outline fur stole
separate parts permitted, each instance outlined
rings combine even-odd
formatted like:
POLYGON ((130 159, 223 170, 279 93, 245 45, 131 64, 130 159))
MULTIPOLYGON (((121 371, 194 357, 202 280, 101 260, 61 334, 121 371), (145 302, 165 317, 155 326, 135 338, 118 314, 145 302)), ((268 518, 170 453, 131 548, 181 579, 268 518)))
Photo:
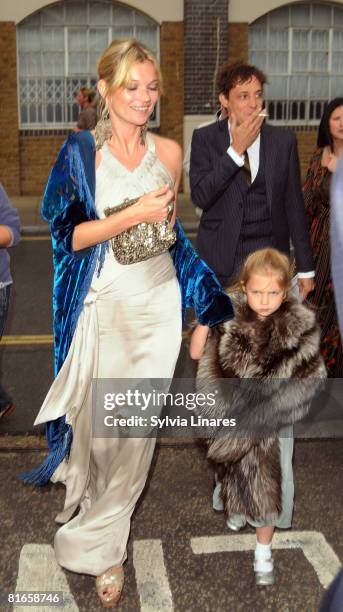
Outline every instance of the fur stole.
POLYGON ((278 433, 282 427, 293 425, 308 414, 313 397, 322 388, 326 370, 319 352, 320 334, 313 311, 301 304, 287 301, 274 313, 261 321, 246 303, 237 307, 235 319, 219 326, 210 334, 203 357, 199 361, 196 384, 198 393, 216 393, 216 401, 214 406, 207 405, 197 409, 199 416, 212 419, 235 418, 237 424, 234 431, 219 424, 207 430, 208 458, 222 465, 223 496, 227 513, 243 513, 256 520, 281 513, 281 473, 279 451, 278 433))

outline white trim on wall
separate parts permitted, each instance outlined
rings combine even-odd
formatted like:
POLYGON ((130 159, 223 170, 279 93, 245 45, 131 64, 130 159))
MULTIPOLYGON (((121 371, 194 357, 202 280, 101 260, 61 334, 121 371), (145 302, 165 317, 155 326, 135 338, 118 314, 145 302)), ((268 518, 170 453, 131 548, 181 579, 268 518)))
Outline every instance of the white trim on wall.
MULTIPOLYGON (((230 23, 251 23, 260 17, 273 10, 283 6, 292 4, 300 0, 286 0, 282 1, 278 0, 260 0, 257 2, 253 2, 250 0, 230 0, 229 5, 229 12, 228 19, 230 23)), ((335 0, 333 3, 332 0, 323 0, 319 3, 326 4, 343 4, 343 0, 335 0)))
MULTIPOLYGON (((183 0, 173 0, 170 2, 159 0, 128 0, 121 3, 141 11, 153 19, 160 24, 167 21, 178 22, 184 20, 183 4, 183 0)), ((12 0, 1 0, 0 21, 8 21, 18 23, 33 13, 51 4, 55 4, 57 0, 22 0, 15 2, 12 0)))
MULTIPOLYGON (((215 121, 215 114, 206 115, 203 114, 199 115, 184 115, 183 134, 183 155, 185 156, 192 139, 193 131, 201 125, 205 123, 210 123, 211 121, 215 121)), ((183 183, 184 193, 190 193, 189 179, 186 173, 183 171, 183 183)))

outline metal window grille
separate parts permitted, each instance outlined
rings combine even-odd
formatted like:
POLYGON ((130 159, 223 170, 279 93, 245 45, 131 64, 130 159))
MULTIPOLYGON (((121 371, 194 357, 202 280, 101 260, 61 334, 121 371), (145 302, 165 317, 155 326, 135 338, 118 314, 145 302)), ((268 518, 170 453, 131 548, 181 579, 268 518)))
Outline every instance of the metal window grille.
POLYGON ((268 75, 268 83, 266 87, 266 102, 270 122, 274 124, 314 126, 318 124, 328 100, 338 96, 343 96, 343 9, 333 5, 312 3, 308 4, 302 3, 286 6, 275 10, 255 21, 249 28, 249 61, 263 70, 268 75))
MULTIPOLYGON (((115 38, 134 37, 146 44, 159 56, 159 27, 154 21, 138 11, 124 5, 107 0, 66 0, 57 4, 48 6, 35 13, 21 22, 17 27, 19 128, 25 130, 65 129, 75 126, 80 110, 75 100, 75 96, 80 87, 94 87, 96 83, 96 61, 108 44, 115 38)), ((159 105, 157 105, 154 115, 149 122, 152 127, 159 126, 159 105)))

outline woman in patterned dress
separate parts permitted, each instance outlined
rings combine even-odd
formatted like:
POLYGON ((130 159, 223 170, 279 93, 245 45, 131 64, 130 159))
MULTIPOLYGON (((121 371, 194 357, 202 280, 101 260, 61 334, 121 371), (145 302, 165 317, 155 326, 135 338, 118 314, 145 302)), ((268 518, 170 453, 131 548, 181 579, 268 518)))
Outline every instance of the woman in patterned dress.
POLYGON ((343 353, 335 305, 330 265, 330 238, 329 234, 330 222, 330 187, 332 175, 336 168, 338 158, 343 150, 343 98, 336 98, 329 103, 325 110, 319 127, 317 145, 310 162, 304 186, 304 194, 305 204, 310 224, 311 239, 316 269, 316 284, 314 292, 310 295, 309 300, 317 309, 318 321, 322 330, 321 337, 321 350, 327 369, 329 377, 343 377, 343 353))

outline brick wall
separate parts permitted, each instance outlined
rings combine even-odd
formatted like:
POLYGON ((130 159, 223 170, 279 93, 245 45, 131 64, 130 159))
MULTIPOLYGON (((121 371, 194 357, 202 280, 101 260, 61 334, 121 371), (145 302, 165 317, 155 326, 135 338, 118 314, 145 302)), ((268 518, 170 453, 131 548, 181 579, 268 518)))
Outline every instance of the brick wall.
POLYGON ((20 137, 20 145, 21 189, 21 195, 42 195, 51 169, 55 161, 60 148, 65 139, 65 136, 48 135, 44 136, 29 136, 25 135, 20 137))
POLYGON ((248 61, 248 30, 249 24, 245 23, 228 23, 228 57, 231 62, 241 61, 246 62, 248 61))
POLYGON ((297 139, 301 170, 302 177, 302 181, 304 181, 311 157, 316 146, 317 136, 317 129, 309 131, 305 131, 295 130, 296 135, 297 139))
POLYGON ((1 136, 0 159, 0 180, 3 184, 7 192, 11 195, 19 195, 20 191, 19 143, 18 126, 17 91, 16 43, 16 30, 15 23, 9 22, 0 22, 0 81, 1 85, 0 90, 0 132, 1 136))
POLYGON ((184 34, 184 26, 182 22, 165 22, 161 24, 160 39, 160 46, 161 68, 164 81, 165 94, 161 97, 161 105, 160 114, 161 124, 160 131, 161 135, 174 139, 182 146, 183 140, 184 91, 184 56, 183 52, 184 34))
POLYGON ((228 0, 219 0, 212 2, 205 0, 184 0, 185 46, 185 115, 213 114, 218 106, 218 98, 215 84, 217 69, 227 58, 228 18, 228 0))

